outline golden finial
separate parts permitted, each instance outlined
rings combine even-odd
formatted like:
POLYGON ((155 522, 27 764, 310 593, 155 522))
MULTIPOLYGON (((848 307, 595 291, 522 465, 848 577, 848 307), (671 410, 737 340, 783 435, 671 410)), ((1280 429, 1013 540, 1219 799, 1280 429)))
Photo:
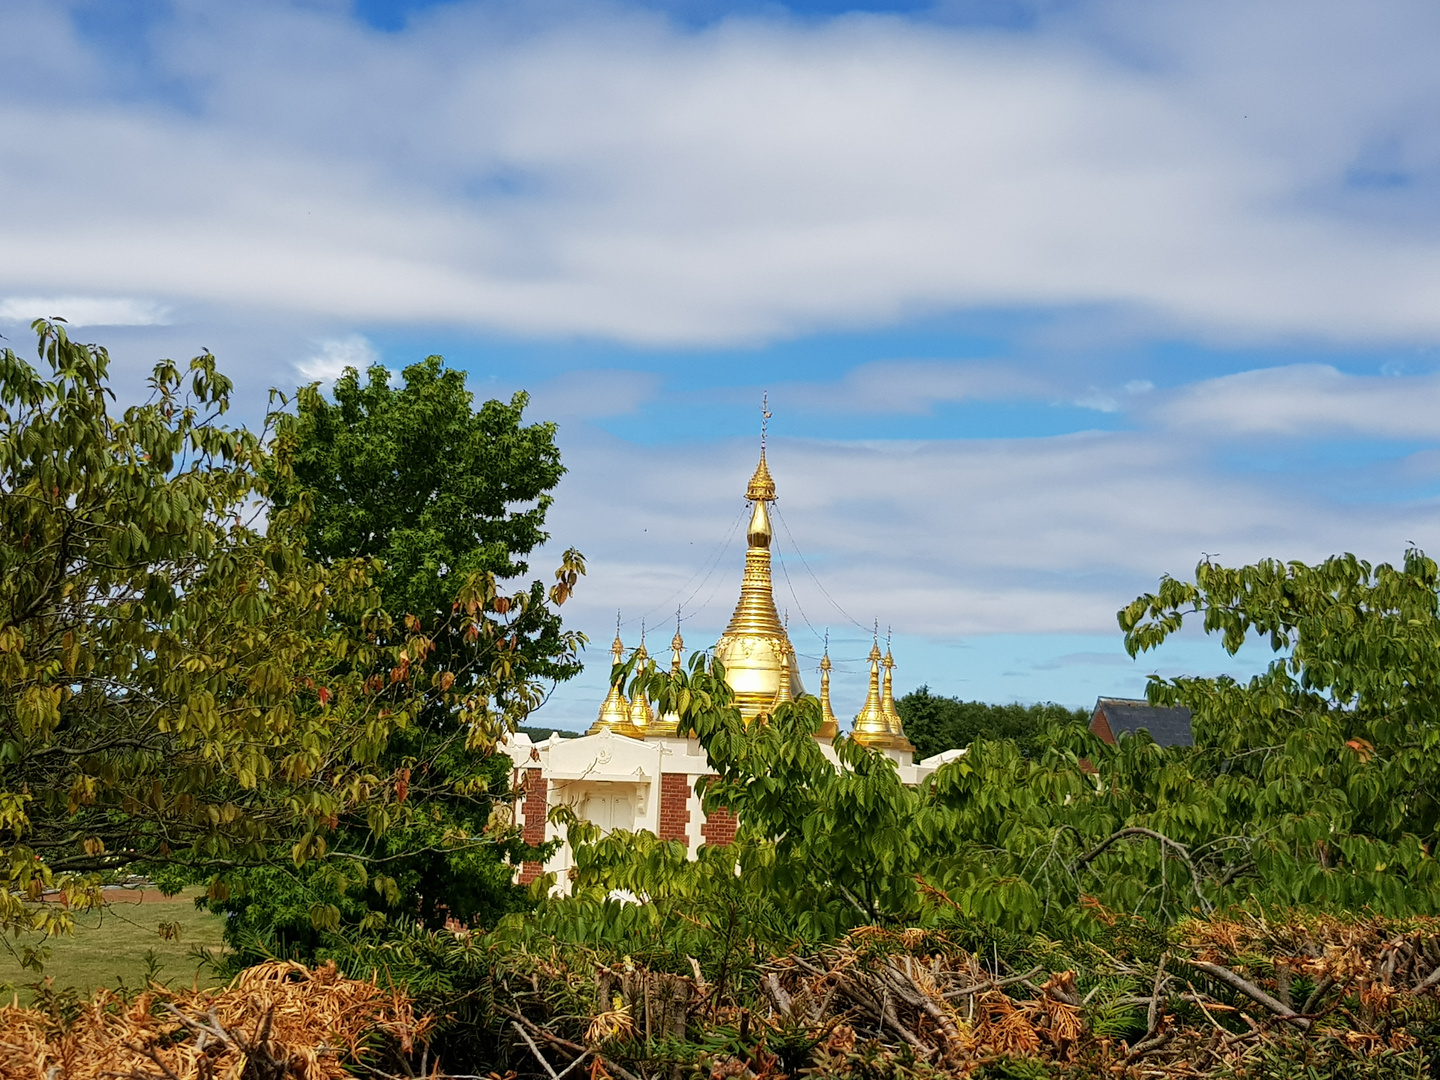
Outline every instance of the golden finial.
POLYGON ((828 654, 828 630, 825 636, 825 648, 820 665, 821 678, 820 693, 820 700, 822 715, 822 723, 816 734, 819 739, 833 740, 839 732, 838 720, 833 711, 830 698, 830 683, 832 664, 828 654))
POLYGON ((772 415, 768 409, 768 391, 762 405, 762 425, 760 455, 759 460, 746 489, 746 501, 754 503, 773 502, 776 498, 776 486, 768 468, 766 457, 766 448, 768 432, 768 420, 772 415))
POLYGON ((894 740, 893 747, 898 749, 914 751, 914 747, 904 735, 902 719, 898 713, 893 694, 893 671, 896 666, 890 647, 890 636, 887 631, 887 648, 881 663, 885 667, 881 705, 883 714, 894 740))
MULTIPOLYGON (((622 691, 623 676, 616 676, 601 707, 596 722, 587 730, 586 735, 592 735, 608 728, 616 733, 634 737, 642 737, 642 733, 630 721, 630 705, 622 691)), ((612 670, 623 662, 624 648, 620 635, 620 616, 617 612, 617 633, 612 645, 612 670)))
POLYGON ((782 650, 780 657, 780 677, 773 704, 776 709, 780 704, 793 701, 791 670, 790 665, 790 655, 782 650))

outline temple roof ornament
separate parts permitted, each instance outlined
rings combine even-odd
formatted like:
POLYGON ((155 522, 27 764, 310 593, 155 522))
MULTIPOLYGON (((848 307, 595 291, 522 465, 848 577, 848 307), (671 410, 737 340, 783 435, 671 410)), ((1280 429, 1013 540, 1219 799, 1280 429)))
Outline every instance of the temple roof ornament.
MULTIPOLYGON (((658 718, 647 733, 656 735, 673 736, 678 733, 678 713, 668 712, 658 718)), ((684 643, 679 624, 679 616, 677 611, 677 624, 675 634, 671 641, 672 655, 671 674, 676 675, 681 673, 684 643)))
POLYGON ((761 457, 746 489, 746 500, 754 506, 746 536, 748 544, 739 600, 727 628, 716 645, 715 656, 725 667, 727 680, 734 693, 736 705, 747 724, 770 712, 778 701, 794 700, 804 693, 792 644, 780 619, 773 598, 770 546, 773 536, 767 505, 776 500, 776 489, 765 459, 765 427, 770 415, 767 408, 763 411, 761 457))
MULTIPOLYGON (((648 698, 648 695, 643 688, 631 698, 629 712, 629 724, 638 731, 641 737, 652 733, 656 720, 655 715, 648 698)), ((637 676, 644 673, 652 666, 644 642, 642 629, 642 641, 635 654, 635 672, 637 676)))
MULTIPOLYGON (((643 733, 632 725, 630 719, 630 705, 620 688, 624 677, 616 676, 594 722, 585 734, 596 734, 605 729, 636 738, 643 738, 643 733)), ((612 645, 612 670, 623 662, 624 646, 620 636, 617 617, 617 633, 612 645)))
POLYGON ((890 748, 914 752, 915 748, 905 735, 903 729, 903 722, 898 712, 893 695, 893 671, 896 665, 887 640, 887 648, 881 664, 885 668, 881 701, 881 709, 893 740, 890 748))
POLYGON ((822 715, 822 723, 816 734, 818 738, 831 742, 838 735, 839 729, 838 720, 833 711, 830 698, 830 676, 832 664, 828 654, 828 633, 825 651, 820 663, 821 680, 820 687, 820 700, 822 715))
POLYGON ((890 734, 881 703, 879 670, 881 655, 877 640, 869 654, 870 672, 868 693, 864 704, 855 719, 851 737, 863 745, 883 747, 889 740, 890 734))

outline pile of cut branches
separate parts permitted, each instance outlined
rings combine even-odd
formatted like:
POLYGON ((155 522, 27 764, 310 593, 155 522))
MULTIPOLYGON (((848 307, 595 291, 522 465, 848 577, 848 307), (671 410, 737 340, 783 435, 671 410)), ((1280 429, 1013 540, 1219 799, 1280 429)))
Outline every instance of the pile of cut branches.
POLYGON ((835 945, 762 962, 733 993, 720 995, 695 964, 690 975, 648 970, 631 962, 568 964, 553 956, 497 984, 494 1003, 509 1043, 504 1065, 546 1080, 589 1072, 627 1079, 679 1074, 776 1080, 784 1076, 1127 1076, 1131 1077, 1282 1076, 1290 1066, 1374 1077, 1424 1074, 1440 1057, 1440 921, 1297 917, 1272 925, 1259 918, 1191 920, 1165 935, 1103 911, 1114 934, 1067 947, 1039 939, 1020 949, 969 951, 939 931, 862 928, 835 945), (1146 942, 1142 948, 1118 947, 1123 940, 1146 942))
POLYGON ((424 1040, 432 1021, 416 1017, 403 991, 382 989, 375 980, 346 979, 330 964, 311 971, 298 964, 271 962, 245 970, 227 989, 173 991, 156 986, 130 999, 103 989, 70 1011, 13 1005, 0 1008, 0 1080, 339 1080, 350 1075, 346 1067, 364 1066, 388 1049, 408 1058, 424 1040))

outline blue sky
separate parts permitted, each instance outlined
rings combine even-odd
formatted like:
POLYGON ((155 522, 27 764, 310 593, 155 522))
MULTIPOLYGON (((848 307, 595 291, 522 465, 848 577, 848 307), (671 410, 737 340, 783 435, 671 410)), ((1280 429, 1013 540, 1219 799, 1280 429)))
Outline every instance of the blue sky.
POLYGON ((991 700, 1090 702, 1097 694, 1141 694, 1146 673, 1254 671, 1262 651, 1231 659, 1195 635, 1133 662, 1123 655, 1113 613, 1165 574, 1188 575, 1201 556, 1397 559, 1409 541, 1440 551, 1440 8, 1424 2, 1062 0, 864 4, 266 0, 224 5, 186 0, 8 0, 0 19, 0 335, 21 342, 29 318, 59 313, 111 348, 130 387, 153 359, 213 349, 240 384, 242 415, 258 416, 266 390, 379 359, 395 368, 435 351, 467 370, 480 393, 532 392, 534 416, 556 420, 569 469, 552 517, 554 539, 591 559, 572 618, 598 642, 596 669, 556 693, 537 722, 582 726, 597 706, 617 607, 632 645, 643 621, 667 642, 678 605, 691 645, 713 642, 733 602, 742 554, 732 531, 755 450, 760 393, 772 395, 772 458, 785 526, 776 588, 802 655, 832 634, 838 711, 859 707, 865 627, 893 628, 900 684, 991 700))

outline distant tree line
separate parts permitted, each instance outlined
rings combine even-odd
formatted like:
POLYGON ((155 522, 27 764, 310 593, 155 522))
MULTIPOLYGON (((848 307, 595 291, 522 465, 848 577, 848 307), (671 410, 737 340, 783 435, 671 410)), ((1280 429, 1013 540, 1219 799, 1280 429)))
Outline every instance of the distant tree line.
POLYGON ((1000 705, 934 695, 926 684, 898 699, 896 704, 904 723, 905 732, 915 746, 917 761, 947 750, 965 747, 977 739, 1013 740, 1025 758, 1035 757, 1040 749, 1038 742, 1039 733, 1054 722, 1088 723, 1091 713, 1085 709, 1072 709, 1050 702, 1028 705, 1015 703, 1000 705))

